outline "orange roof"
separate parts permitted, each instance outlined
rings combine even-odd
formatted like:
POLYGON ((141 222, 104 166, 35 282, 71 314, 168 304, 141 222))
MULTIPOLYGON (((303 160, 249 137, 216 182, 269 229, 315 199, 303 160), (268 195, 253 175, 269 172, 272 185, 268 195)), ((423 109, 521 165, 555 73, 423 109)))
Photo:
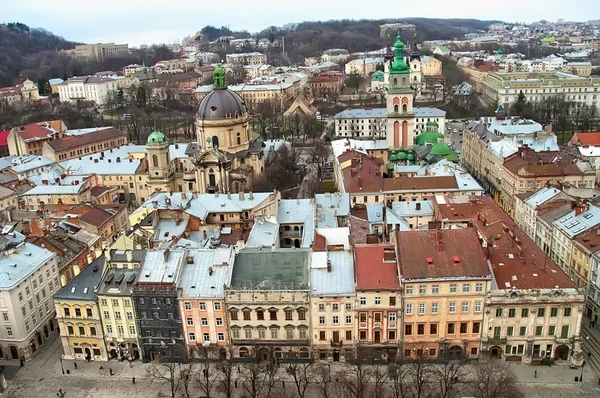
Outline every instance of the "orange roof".
POLYGON ((344 187, 346 192, 350 193, 371 192, 378 192, 383 190, 383 176, 380 170, 380 167, 375 160, 357 152, 353 151, 348 151, 337 158, 342 162, 351 159, 351 165, 342 170, 344 187))
POLYGON ((585 146, 599 146, 600 144, 600 132, 578 132, 577 131, 576 136, 580 145, 585 146))
POLYGON ((50 121, 35 123, 30 124, 14 128, 14 129, 19 135, 22 138, 26 141, 34 141, 42 139, 46 139, 51 138, 52 134, 60 132, 61 120, 55 120, 54 121, 50 121))
POLYGON ((372 245, 360 244, 355 246, 356 290, 396 290, 400 289, 400 281, 399 283, 397 264, 395 258, 395 250, 393 245, 389 244, 376 244, 372 245))

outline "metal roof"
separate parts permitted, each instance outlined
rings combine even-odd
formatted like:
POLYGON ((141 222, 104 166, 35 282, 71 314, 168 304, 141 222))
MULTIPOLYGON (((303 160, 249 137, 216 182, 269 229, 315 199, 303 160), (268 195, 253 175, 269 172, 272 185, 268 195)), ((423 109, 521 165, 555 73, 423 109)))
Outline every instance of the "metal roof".
POLYGON ((7 250, 0 258, 0 289, 12 289, 54 257, 56 254, 51 251, 33 244, 25 242, 20 244, 14 248, 7 250))
POLYGON ((277 244, 279 239, 279 224, 275 218, 276 217, 271 217, 264 219, 258 219, 254 224, 249 235, 246 245, 248 247, 270 247, 277 244))
POLYGON ((355 294, 354 268, 353 253, 348 250, 340 251, 318 252, 312 253, 312 260, 310 272, 311 294, 315 296, 330 295, 351 295, 355 294), (328 262, 330 262, 331 267, 329 272, 327 266, 328 262))
POLYGON ((224 286, 230 282, 234 259, 234 250, 230 248, 219 248, 215 249, 207 249, 189 250, 187 254, 177 286, 182 291, 181 298, 224 298, 224 286))
POLYGON ((167 250, 151 251, 147 251, 138 281, 140 283, 175 283, 181 265, 185 256, 185 251, 181 250, 175 250, 165 249, 167 250))
POLYGON ((535 209, 540 205, 548 201, 562 192, 554 187, 544 187, 529 197, 524 201, 527 205, 535 209))
POLYGON ((582 212, 576 216, 577 209, 571 211, 564 216, 559 218, 553 222, 553 225, 571 238, 588 230, 599 224, 600 224, 600 208, 590 205, 588 210, 582 212))

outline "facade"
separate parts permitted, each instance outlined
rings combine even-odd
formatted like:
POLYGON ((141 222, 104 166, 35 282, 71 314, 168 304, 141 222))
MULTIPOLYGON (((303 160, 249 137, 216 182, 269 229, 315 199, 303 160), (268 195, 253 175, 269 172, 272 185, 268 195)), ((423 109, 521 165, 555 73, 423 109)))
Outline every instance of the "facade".
POLYGON ((52 120, 54 121, 39 122, 13 128, 10 132, 7 138, 8 146, 10 155, 15 156, 28 155, 42 155, 44 144, 48 141, 61 137, 67 129, 64 123, 59 120, 52 120))
POLYGON ((349 360, 354 357, 354 343, 356 339, 355 299, 354 262, 352 251, 344 249, 324 247, 318 250, 313 251, 310 267, 310 281, 311 285, 310 302, 310 310, 312 329, 311 333, 313 358, 335 362, 349 360))
POLYGON ((264 251, 257 249, 244 249, 236 255, 231 281, 225 288, 225 300, 227 308, 229 329, 233 356, 240 358, 256 357, 260 360, 310 358, 310 313, 308 265, 310 253, 308 249, 276 249, 264 251))
POLYGON ((598 322, 600 317, 600 274, 599 270, 600 262, 600 253, 595 252, 592 257, 592 270, 589 287, 587 292, 587 296, 586 315, 588 318, 598 322))
POLYGON ((74 54, 76 58, 81 58, 93 61, 101 61, 107 58, 116 58, 125 56, 129 54, 128 44, 102 43, 96 44, 87 44, 75 46, 74 54))
POLYGON ((59 85, 59 98, 61 102, 66 102, 89 101, 93 102, 100 106, 104 104, 108 99, 111 93, 116 93, 117 87, 117 80, 110 77, 90 76, 71 77, 59 85))
POLYGON ((146 250, 119 250, 109 249, 106 253, 106 264, 96 290, 96 296, 99 313, 101 318, 102 328, 106 350, 107 359, 124 360, 137 360, 141 358, 140 339, 137 328, 137 318, 132 295, 132 290, 140 275, 140 270, 144 262, 146 254, 146 250))
POLYGON ((246 53, 226 54, 226 64, 249 65, 262 65, 267 64, 267 55, 257 52, 252 52, 250 53, 246 53))
POLYGON ((90 201, 90 180, 82 180, 68 176, 63 178, 57 177, 54 181, 47 179, 42 180, 42 184, 37 186, 26 192, 22 196, 26 209, 31 210, 43 210, 47 208, 57 208, 61 206, 70 206, 79 204, 90 201))
POLYGON ((564 193, 559 189, 555 187, 547 186, 536 192, 529 192, 515 196, 515 212, 514 219, 517 225, 534 241, 537 228, 536 227, 538 209, 551 206, 555 207, 574 199, 564 193))
POLYGON ((356 357, 385 361, 395 361, 398 357, 398 351, 401 346, 402 339, 401 335, 402 327, 401 318, 402 310, 401 291, 398 265, 394 246, 389 244, 360 244, 355 246, 356 301, 355 306, 356 329, 357 336, 355 343, 356 357))
POLYGON ((456 359, 471 358, 480 358, 480 338, 484 325, 484 302, 491 285, 492 277, 481 249, 476 231, 472 229, 452 230, 409 231, 397 232, 395 236, 400 262, 400 269, 404 295, 403 330, 403 357, 409 359, 434 358, 456 359))
POLYGON ((346 75, 349 75, 355 73, 360 75, 364 78, 366 78, 370 75, 376 71, 378 66, 383 66, 384 62, 385 62, 384 58, 360 58, 358 59, 352 60, 345 64, 345 71, 346 75))
POLYGON ((132 295, 136 316, 137 330, 141 347, 143 361, 185 362, 187 360, 185 340, 183 336, 183 329, 176 284, 185 258, 185 252, 181 250, 166 250, 147 252, 136 282, 132 290, 132 295))
POLYGON ((9 188, 0 185, 0 209, 13 209, 17 207, 19 203, 18 197, 16 192, 9 188))
POLYGON ((130 227, 127 208, 124 204, 118 204, 95 205, 86 204, 90 209, 84 214, 79 217, 79 224, 88 231, 99 236, 102 241, 103 247, 109 246, 122 234, 129 231, 130 227))
POLYGON ((421 64, 422 72, 424 76, 438 76, 442 75, 442 62, 436 58, 432 57, 423 56, 420 58, 421 64))
POLYGON ((525 94, 527 101, 535 102, 545 98, 558 95, 569 101, 584 104, 598 109, 600 77, 581 77, 562 72, 542 72, 532 74, 528 72, 512 72, 508 73, 495 72, 487 74, 484 79, 482 92, 484 101, 492 105, 496 100, 507 109, 517 98, 521 91, 525 94))
POLYGON ((18 240, 10 240, 2 236, 0 240, 0 268, 2 276, 0 288, 0 310, 3 314, 3 326, 0 332, 0 350, 2 358, 16 360, 21 359, 28 360, 32 358, 36 352, 49 338, 56 328, 55 314, 51 299, 52 295, 58 290, 59 286, 56 254, 44 248, 18 240))
POLYGON ((84 130, 84 134, 74 135, 72 132, 81 132, 83 130, 72 130, 71 134, 67 135, 55 140, 47 141, 42 148, 42 155, 58 162, 76 158, 81 158, 86 155, 97 153, 127 144, 127 135, 120 130, 113 128, 99 128, 97 129, 90 129, 91 131, 84 130))
POLYGON ((56 320, 60 329, 60 335, 65 359, 78 360, 98 360, 103 361, 107 359, 107 353, 104 340, 104 336, 100 313, 96 301, 95 290, 101 280, 105 261, 104 255, 97 259, 54 295, 53 299, 56 312, 56 320))
POLYGON ((343 80, 340 76, 323 74, 318 76, 313 77, 308 80, 309 94, 311 98, 333 98, 341 92, 343 85, 343 80))
POLYGON ((229 358, 229 333, 225 300, 224 286, 229 285, 234 262, 234 250, 230 248, 218 248, 205 250, 189 250, 186 254, 186 258, 178 284, 179 298, 179 308, 182 315, 185 341, 189 359, 195 359, 201 358, 224 359, 229 358))

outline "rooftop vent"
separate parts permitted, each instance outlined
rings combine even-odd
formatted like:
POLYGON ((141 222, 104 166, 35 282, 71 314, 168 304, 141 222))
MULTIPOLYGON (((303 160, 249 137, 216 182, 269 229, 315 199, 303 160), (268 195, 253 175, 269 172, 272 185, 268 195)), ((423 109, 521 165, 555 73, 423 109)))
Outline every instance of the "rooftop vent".
POLYGON ((431 264, 433 264, 433 258, 429 257, 426 258, 426 263, 430 265, 431 264))
POLYGON ((453 261, 455 264, 460 262, 460 258, 457 256, 453 256, 453 261))

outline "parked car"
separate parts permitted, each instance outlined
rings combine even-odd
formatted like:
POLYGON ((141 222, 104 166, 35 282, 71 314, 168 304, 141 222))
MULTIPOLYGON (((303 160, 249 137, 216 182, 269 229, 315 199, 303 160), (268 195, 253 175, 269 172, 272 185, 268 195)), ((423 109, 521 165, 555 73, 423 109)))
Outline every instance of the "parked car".
POLYGON ((455 133, 459 132, 458 131, 456 128, 452 131, 455 133))

